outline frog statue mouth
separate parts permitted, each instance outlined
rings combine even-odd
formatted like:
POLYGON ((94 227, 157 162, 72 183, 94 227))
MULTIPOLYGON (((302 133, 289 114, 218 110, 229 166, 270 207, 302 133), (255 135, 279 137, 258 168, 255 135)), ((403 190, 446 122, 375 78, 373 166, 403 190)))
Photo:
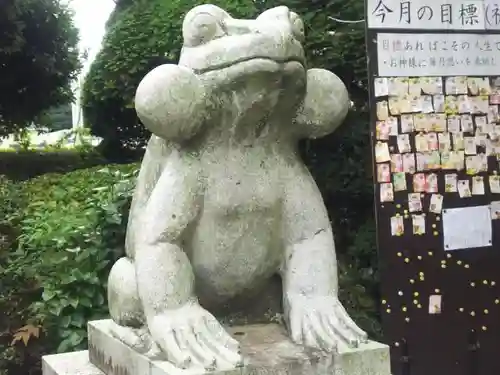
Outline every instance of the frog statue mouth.
POLYGON ((305 56, 302 44, 304 37, 304 27, 303 22, 296 13, 292 12, 285 6, 277 7, 264 12, 254 20, 247 20, 235 19, 222 9, 209 3, 193 8, 186 16, 183 23, 183 34, 184 42, 179 65, 190 68, 198 75, 221 70, 237 65, 246 65, 247 70, 260 71, 279 71, 291 64, 305 71, 305 56))

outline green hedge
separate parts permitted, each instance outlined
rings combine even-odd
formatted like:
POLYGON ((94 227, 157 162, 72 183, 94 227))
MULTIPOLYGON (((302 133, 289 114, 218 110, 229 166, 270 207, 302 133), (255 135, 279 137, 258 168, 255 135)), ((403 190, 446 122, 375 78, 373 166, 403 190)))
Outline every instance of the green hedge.
MULTIPOLYGON (((146 143, 150 133, 140 122, 136 115, 134 107, 134 98, 137 87, 144 76, 156 66, 167 63, 177 63, 182 45, 182 24, 184 16, 194 6, 201 4, 199 0, 170 1, 162 0, 148 0, 146 1, 120 1, 107 26, 107 32, 101 50, 92 64, 83 86, 82 107, 86 124, 91 130, 93 135, 103 138, 101 148, 105 156, 113 160, 119 161, 143 153, 142 148, 146 143)), ((250 0, 215 0, 210 2, 222 7, 237 17, 255 14, 255 4, 250 0)))
POLYGON ((48 173, 64 173, 79 169, 87 168, 98 165, 106 164, 106 160, 96 152, 84 152, 69 150, 65 150, 49 152, 43 151, 12 151, 0 151, 0 175, 5 175, 10 179, 16 181, 21 181, 26 180, 48 173))
POLYGON ((9 318, 0 320, 0 374, 37 373, 41 353, 62 352, 86 348, 86 324, 88 320, 107 316, 106 281, 111 265, 123 252, 124 236, 130 198, 134 184, 137 164, 119 166, 97 167, 64 174, 47 174, 28 181, 15 183, 2 178, 0 188, 1 215, 0 234, 3 239, 0 251, 0 310, 9 318))

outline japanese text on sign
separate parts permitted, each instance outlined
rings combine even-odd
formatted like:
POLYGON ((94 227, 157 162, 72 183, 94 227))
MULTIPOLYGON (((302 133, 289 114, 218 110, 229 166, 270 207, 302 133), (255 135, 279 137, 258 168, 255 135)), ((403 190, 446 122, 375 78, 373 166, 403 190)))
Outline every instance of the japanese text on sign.
POLYGON ((448 30, 452 29, 463 30, 483 30, 487 29, 500 30, 500 0, 443 0, 439 1, 431 0, 368 0, 367 5, 368 28, 429 29, 448 30))
POLYGON ((500 35, 456 34, 397 34, 379 33, 377 40, 378 76, 443 76, 470 75, 471 71, 476 75, 500 75, 500 35))

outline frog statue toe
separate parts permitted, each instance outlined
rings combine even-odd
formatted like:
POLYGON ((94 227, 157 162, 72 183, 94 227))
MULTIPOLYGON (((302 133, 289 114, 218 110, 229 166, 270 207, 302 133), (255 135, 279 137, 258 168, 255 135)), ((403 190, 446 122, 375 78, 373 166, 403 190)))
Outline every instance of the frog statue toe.
POLYGON ((213 306, 250 291, 277 274, 281 276, 285 318, 291 339, 298 344, 334 351, 366 341, 366 335, 350 318, 338 299, 337 263, 332 228, 319 190, 298 154, 298 139, 321 137, 334 131, 343 122, 349 107, 348 93, 343 83, 331 72, 320 69, 307 69, 303 50, 304 26, 298 15, 283 6, 268 10, 253 20, 238 20, 214 5, 201 5, 187 13, 182 28, 184 44, 178 65, 162 65, 148 73, 138 87, 135 100, 136 111, 143 124, 153 133, 146 150, 132 203, 126 237, 126 256, 115 263, 110 273, 108 287, 109 308, 114 324, 113 335, 150 358, 161 358, 183 368, 198 366, 215 369, 223 365, 239 366, 242 360, 238 344, 203 306, 213 306))

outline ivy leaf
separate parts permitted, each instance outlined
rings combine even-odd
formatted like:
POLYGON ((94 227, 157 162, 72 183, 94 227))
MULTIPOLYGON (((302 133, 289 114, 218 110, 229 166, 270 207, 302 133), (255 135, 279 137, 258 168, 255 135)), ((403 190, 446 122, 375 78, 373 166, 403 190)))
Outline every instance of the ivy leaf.
POLYGON ((53 301, 49 307, 48 311, 55 316, 58 317, 62 314, 61 313, 65 306, 59 301, 53 301))
POLYGON ((79 298, 77 297, 71 297, 69 300, 70 305, 75 309, 78 307, 79 303, 79 298))
POLYGON ((76 326, 74 327, 82 328, 85 326, 86 322, 84 315, 80 312, 82 311, 78 311, 71 316, 71 325, 76 326))
POLYGON ((61 323, 60 323, 62 327, 67 328, 68 328, 68 327, 71 322, 71 316, 67 315, 65 316, 61 319, 61 323))
POLYGON ((78 329, 74 331, 73 331, 63 340, 62 340, 57 349, 57 353, 62 353, 77 349, 80 344, 84 341, 85 337, 85 331, 83 330, 78 329))
POLYGON ((52 290, 44 290, 43 295, 42 293, 42 298, 44 301, 48 301, 52 299, 56 296, 56 292, 52 290))

